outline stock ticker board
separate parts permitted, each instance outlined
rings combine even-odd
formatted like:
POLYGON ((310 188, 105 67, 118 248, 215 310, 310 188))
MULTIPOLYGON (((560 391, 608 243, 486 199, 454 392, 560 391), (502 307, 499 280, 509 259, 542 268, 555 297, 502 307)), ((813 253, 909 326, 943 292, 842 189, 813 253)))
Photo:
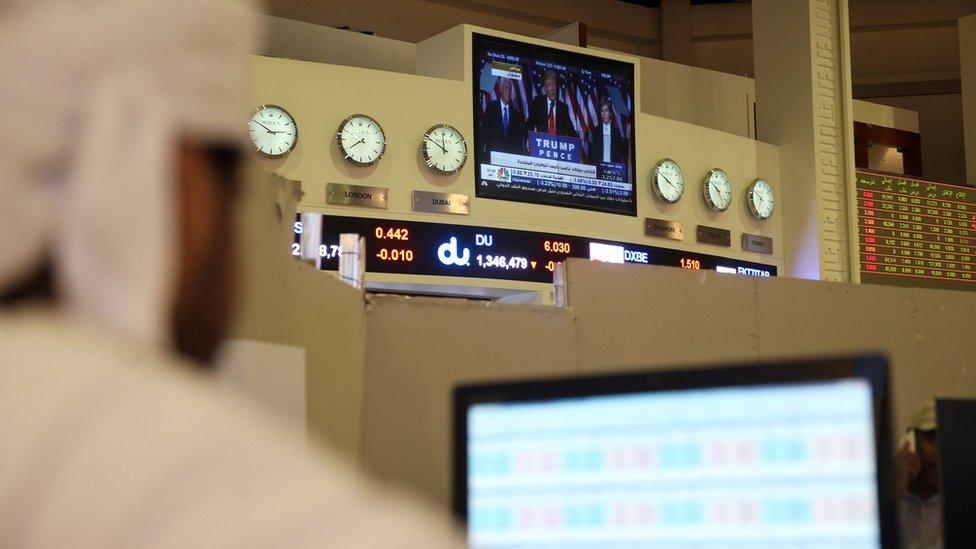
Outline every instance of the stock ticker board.
POLYGON ((867 172, 858 172, 856 176, 858 236, 861 281, 866 283, 962 290, 976 290, 976 189, 972 188, 867 172))
POLYGON ((664 265, 693 270, 711 270, 726 273, 760 277, 776 276, 777 270, 775 266, 650 246, 555 234, 464 225, 349 217, 306 213, 297 219, 295 225, 296 238, 292 246, 292 255, 306 255, 300 246, 303 216, 322 215, 322 239, 316 254, 320 257, 319 267, 324 270, 338 270, 339 234, 356 233, 366 238, 366 272, 504 279, 530 282, 551 283, 556 264, 570 257, 583 258, 625 264, 664 265))

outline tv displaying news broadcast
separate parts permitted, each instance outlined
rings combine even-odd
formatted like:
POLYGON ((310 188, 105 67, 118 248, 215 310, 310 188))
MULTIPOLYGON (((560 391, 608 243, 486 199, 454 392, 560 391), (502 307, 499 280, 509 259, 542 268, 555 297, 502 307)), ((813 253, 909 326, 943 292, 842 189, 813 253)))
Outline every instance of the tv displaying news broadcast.
POLYGON ((474 113, 474 150, 476 181, 476 196, 602 211, 636 216, 634 148, 634 64, 610 60, 478 34, 473 34, 474 113))

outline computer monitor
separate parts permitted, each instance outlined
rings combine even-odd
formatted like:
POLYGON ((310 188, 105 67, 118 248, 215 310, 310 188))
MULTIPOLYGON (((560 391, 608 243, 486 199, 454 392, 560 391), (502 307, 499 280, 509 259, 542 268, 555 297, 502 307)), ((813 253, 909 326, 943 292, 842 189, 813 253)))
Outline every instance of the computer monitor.
POLYGON ((884 548, 897 546, 889 465, 887 429, 886 361, 878 357, 860 357, 742 366, 690 369, 459 386, 454 393, 454 509, 466 525, 471 547, 789 547, 884 548))
POLYGON ((936 415, 938 423, 937 435, 943 518, 944 547, 976 547, 976 508, 973 504, 973 497, 976 492, 976 437, 973 437, 973 426, 976 422, 976 400, 968 399, 937 399, 936 404, 936 415))

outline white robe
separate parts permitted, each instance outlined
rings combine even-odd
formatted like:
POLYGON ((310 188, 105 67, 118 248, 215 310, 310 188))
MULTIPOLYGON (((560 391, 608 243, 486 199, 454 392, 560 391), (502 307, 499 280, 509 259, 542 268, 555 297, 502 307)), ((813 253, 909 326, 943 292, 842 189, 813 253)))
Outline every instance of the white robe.
POLYGON ((97 547, 101 548, 272 547, 321 547, 420 548, 455 547, 457 542, 443 517, 418 508, 362 479, 354 470, 334 457, 305 451, 300 436, 218 391, 209 377, 184 369, 177 358, 118 340, 69 320, 46 314, 0 314, 0 548, 97 547))

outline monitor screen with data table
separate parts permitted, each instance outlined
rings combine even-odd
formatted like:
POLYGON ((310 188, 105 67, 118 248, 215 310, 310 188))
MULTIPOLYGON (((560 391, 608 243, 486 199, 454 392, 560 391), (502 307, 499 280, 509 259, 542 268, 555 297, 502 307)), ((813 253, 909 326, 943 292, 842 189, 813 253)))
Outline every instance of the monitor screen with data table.
POLYGON ((887 467, 877 457, 885 420, 885 361, 865 358, 782 364, 533 381, 460 387, 455 394, 455 508, 465 521, 471 547, 744 547, 879 548, 891 544, 889 493, 882 488, 887 467))

